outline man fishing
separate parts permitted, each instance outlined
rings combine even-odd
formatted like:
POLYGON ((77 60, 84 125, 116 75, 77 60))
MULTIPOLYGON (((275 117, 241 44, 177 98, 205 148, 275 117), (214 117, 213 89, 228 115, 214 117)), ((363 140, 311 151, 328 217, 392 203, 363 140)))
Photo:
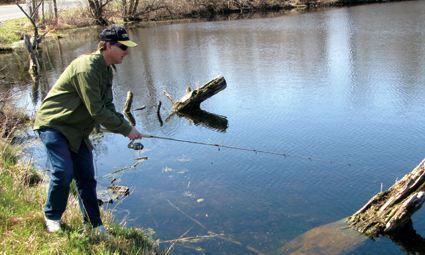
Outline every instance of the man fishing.
POLYGON ((135 42, 131 41, 125 29, 115 25, 100 32, 100 40, 97 51, 91 54, 83 55, 71 62, 48 93, 36 115, 34 127, 47 149, 47 154, 52 166, 47 199, 44 209, 46 227, 48 232, 55 232, 60 230, 60 220, 65 210, 67 202, 72 178, 76 181, 80 206, 85 223, 90 223, 95 230, 101 233, 105 231, 100 215, 96 192, 96 182, 93 163, 92 148, 89 137, 95 125, 99 124, 112 132, 124 135, 132 140, 142 138, 142 134, 128 123, 121 114, 117 112, 113 103, 112 82, 115 65, 120 64, 129 52, 128 48, 138 46, 135 42))

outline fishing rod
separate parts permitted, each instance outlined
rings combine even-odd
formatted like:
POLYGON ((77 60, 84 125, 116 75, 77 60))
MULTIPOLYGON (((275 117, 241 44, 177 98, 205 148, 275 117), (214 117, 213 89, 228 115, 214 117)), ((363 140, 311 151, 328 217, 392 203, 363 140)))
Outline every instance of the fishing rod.
MULTIPOLYGON (((265 154, 280 156, 285 157, 293 157, 300 158, 305 160, 314 161, 319 161, 326 162, 332 164, 337 163, 333 161, 310 157, 292 153, 290 154, 286 153, 269 151, 249 148, 236 146, 219 144, 188 140, 178 139, 169 137, 159 136, 147 134, 142 134, 142 138, 151 138, 186 143, 202 145, 207 146, 211 146, 219 148, 224 148, 242 151, 246 151, 265 154)), ((136 142, 133 139, 128 145, 129 148, 136 150, 143 150, 143 146, 140 142, 136 142)), ((351 164, 341 164, 351 166, 351 164)))

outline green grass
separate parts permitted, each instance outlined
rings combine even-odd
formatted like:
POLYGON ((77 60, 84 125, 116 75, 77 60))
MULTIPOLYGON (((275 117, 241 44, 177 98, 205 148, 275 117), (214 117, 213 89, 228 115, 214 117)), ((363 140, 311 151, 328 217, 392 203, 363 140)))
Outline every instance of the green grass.
POLYGON ((158 242, 153 239, 153 231, 134 228, 128 228, 115 224, 110 212, 102 210, 102 217, 105 225, 109 232, 109 235, 98 235, 83 225, 82 218, 76 198, 71 195, 68 201, 67 209, 62 219, 62 230, 56 233, 47 233, 44 224, 44 216, 42 210, 46 195, 46 182, 41 174, 28 163, 24 164, 19 159, 19 149, 11 146, 5 139, 0 138, 0 246, 1 254, 133 254, 165 254, 159 248, 158 242))
POLYGON ((6 48, 11 46, 12 43, 20 40, 21 38, 21 32, 30 32, 31 30, 31 26, 27 18, 18 18, 20 19, 16 19, 5 21, 1 23, 0 24, 0 47, 6 48))

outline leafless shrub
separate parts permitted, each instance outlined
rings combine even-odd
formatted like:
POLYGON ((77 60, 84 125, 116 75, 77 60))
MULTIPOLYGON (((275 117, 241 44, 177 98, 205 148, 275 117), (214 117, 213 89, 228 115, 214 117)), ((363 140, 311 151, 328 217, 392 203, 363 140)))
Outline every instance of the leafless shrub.
POLYGON ((29 118, 23 113, 16 111, 12 105, 11 101, 13 96, 12 92, 10 90, 0 93, 0 138, 7 139, 7 140, 12 138, 14 133, 19 126, 29 121, 29 118))

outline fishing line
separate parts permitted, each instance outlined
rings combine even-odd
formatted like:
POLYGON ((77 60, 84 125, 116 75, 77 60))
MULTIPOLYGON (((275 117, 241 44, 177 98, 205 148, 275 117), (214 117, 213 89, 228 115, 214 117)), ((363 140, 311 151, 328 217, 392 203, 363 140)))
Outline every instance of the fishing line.
MULTIPOLYGON (((224 148, 242 151, 247 151, 252 152, 272 155, 284 157, 292 157, 299 158, 304 160, 315 161, 325 162, 331 164, 338 164, 347 166, 351 166, 351 164, 341 163, 330 160, 327 160, 315 157, 310 157, 298 154, 291 153, 291 154, 286 153, 269 151, 250 148, 239 147, 237 146, 219 144, 196 141, 186 140, 167 137, 153 135, 147 134, 142 134, 142 138, 152 138, 172 141, 179 142, 209 146, 220 148, 224 148)), ((140 143, 135 143, 133 141, 129 143, 134 145, 132 146, 135 147, 139 144, 143 147, 140 143)))

